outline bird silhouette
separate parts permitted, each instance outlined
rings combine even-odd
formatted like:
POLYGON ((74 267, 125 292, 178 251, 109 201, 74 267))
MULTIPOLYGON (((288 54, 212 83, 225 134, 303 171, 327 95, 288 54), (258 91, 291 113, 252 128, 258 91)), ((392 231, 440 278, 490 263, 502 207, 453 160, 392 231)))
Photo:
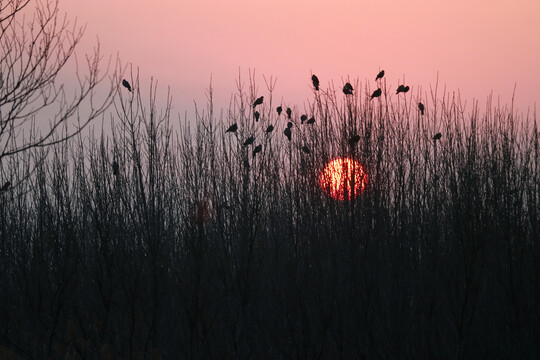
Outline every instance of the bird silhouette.
POLYGON ((119 172, 119 164, 115 161, 114 160, 112 164, 113 174, 114 176, 118 176, 119 172))
POLYGON ((287 127, 284 131, 284 135, 287 137, 290 142, 291 140, 291 131, 289 127, 287 127))
POLYGON ((252 135, 251 137, 250 137, 245 141, 243 145, 244 147, 249 145, 253 144, 253 143, 255 139, 252 135))
POLYGON ((307 124, 314 124, 315 120, 314 116, 313 118, 312 116, 307 122, 307 124))
POLYGON ((262 97, 257 98, 253 104, 253 108, 254 108, 258 105, 262 104, 264 99, 264 96, 260 96, 262 97))
POLYGON ((307 119, 307 115, 304 114, 304 115, 301 116, 301 124, 303 124, 308 118, 307 119))
POLYGON ((423 114, 424 116, 424 112, 425 108, 423 103, 419 102, 418 104, 418 108, 420 111, 422 116, 423 114))
POLYGON ((354 90, 352 86, 348 81, 344 86, 343 89, 343 93, 346 95, 352 95, 354 90))
POLYGON ((278 106, 276 109, 276 110, 278 114, 278 116, 281 114, 282 110, 282 106, 278 106))
POLYGON ((375 97, 380 97, 382 94, 382 90, 379 88, 373 92, 370 99, 377 98, 375 97))
POLYGON ((437 133, 437 134, 433 136, 433 140, 436 141, 441 139, 442 135, 441 133, 437 133))
POLYGON ((227 129, 225 133, 230 132, 236 132, 238 128, 237 123, 232 124, 228 129, 227 129))
POLYGON ((375 81, 380 80, 378 79, 382 79, 385 74, 384 70, 381 70, 376 77, 375 81))
POLYGON ((292 122, 288 122, 287 124, 287 128, 289 128, 289 129, 293 127, 293 123, 292 122))
POLYGON ((128 81, 124 79, 122 81, 122 85, 126 88, 127 88, 130 93, 132 90, 130 85, 128 81))
POLYGON ((255 111, 254 114, 255 121, 258 122, 258 121, 260 117, 260 113, 257 111, 255 111))
POLYGON ((310 154, 310 150, 308 146, 304 146, 300 149, 305 153, 308 154, 310 154))
POLYGON ((269 133, 273 131, 274 130, 274 126, 273 125, 269 125, 266 130, 265 132, 268 134, 269 133))
POLYGON ((318 91, 319 89, 319 83, 320 85, 318 77, 316 75, 312 75, 312 82, 315 90, 318 91))
POLYGON ((252 153, 252 155, 254 158, 256 154, 262 151, 262 145, 260 144, 258 145, 254 148, 254 149, 252 153))
POLYGON ((408 92, 410 88, 408 87, 410 86, 405 86, 403 90, 404 93, 408 92))
POLYGON ((358 142, 360 139, 360 135, 356 134, 354 135, 350 138, 348 142, 349 142, 350 145, 354 145, 354 144, 358 143, 358 142))
POLYGON ((396 94, 399 94, 401 92, 405 92, 405 86, 403 85, 399 85, 397 89, 396 94))
POLYGON ((287 107, 286 112, 288 119, 291 119, 292 111, 289 107, 288 109, 287 107))
POLYGON ((3 186, 0 188, 0 192, 4 192, 8 190, 11 185, 11 183, 12 182, 9 181, 5 182, 3 186))

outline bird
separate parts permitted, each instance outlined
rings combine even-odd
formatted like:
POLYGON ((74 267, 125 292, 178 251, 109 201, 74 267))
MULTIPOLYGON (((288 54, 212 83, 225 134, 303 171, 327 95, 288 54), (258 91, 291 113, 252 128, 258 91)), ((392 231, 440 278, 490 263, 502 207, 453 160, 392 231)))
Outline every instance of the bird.
POLYGON ((264 96, 260 96, 262 97, 257 98, 253 104, 253 108, 254 108, 258 105, 262 104, 264 99, 264 96))
POLYGON ((301 124, 302 124, 308 119, 307 116, 308 115, 303 114, 301 117, 301 124))
POLYGON ((382 90, 379 88, 373 92, 370 99, 377 98, 375 97, 380 97, 382 94, 382 90))
POLYGON ((289 129, 293 127, 293 123, 292 122, 288 122, 287 124, 287 128, 289 128, 289 129))
POLYGON ((273 131, 274 127, 273 125, 269 125, 266 130, 265 132, 268 134, 269 133, 273 131))
POLYGON ((258 122, 258 121, 260 117, 260 113, 257 111, 255 111, 254 114, 255 121, 258 122))
POLYGON ((310 150, 308 146, 304 146, 300 149, 305 153, 308 154, 310 154, 310 150))
POLYGON ((423 103, 419 102, 418 104, 418 108, 420 111, 422 116, 423 114, 424 116, 424 110, 425 108, 423 103))
POLYGON ((313 118, 312 116, 307 122, 307 124, 314 124, 315 120, 314 116, 313 118))
POLYGON ((381 70, 376 77, 375 81, 379 80, 379 79, 383 78, 383 77, 385 74, 384 70, 381 70))
POLYGON ((292 111, 290 108, 287 108, 286 111, 288 119, 291 119, 292 111))
POLYGON ((112 164, 113 174, 114 176, 118 176, 119 172, 119 164, 115 161, 114 160, 112 164))
POLYGON ((132 90, 130 85, 128 81, 124 79, 122 81, 122 85, 126 88, 127 88, 130 93, 132 90))
POLYGON ((401 92, 405 92, 405 86, 403 85, 399 85, 397 90, 396 93, 397 94, 399 94, 401 92))
POLYGON ((281 114, 282 110, 282 106, 278 106, 276 109, 276 110, 278 114, 278 116, 281 114))
POLYGON ((408 92, 410 88, 408 87, 410 86, 405 86, 404 89, 403 93, 404 91, 404 93, 408 92))
POLYGON ((290 142, 291 140, 291 131, 289 127, 287 127, 284 131, 284 135, 287 137, 290 142))
POLYGON ((316 75, 312 75, 312 82, 315 90, 318 91, 319 89, 319 83, 320 85, 318 77, 316 75))
POLYGON ((442 135, 440 132, 438 133, 437 134, 433 136, 433 140, 436 141, 440 139, 441 139, 442 135))
POLYGON ((346 95, 352 95, 354 90, 352 86, 348 81, 344 86, 343 89, 343 93, 346 95))
POLYGON ((237 123, 232 124, 228 129, 227 129, 225 133, 230 132, 236 132, 238 128, 237 123))
POLYGON ((254 149, 252 153, 253 155, 254 158, 256 154, 262 151, 262 145, 260 144, 258 145, 254 148, 254 149))
POLYGON ((353 145, 357 143, 360 139, 360 135, 356 134, 352 136, 349 140, 350 141, 348 141, 350 145, 353 145))
POLYGON ((249 145, 253 144, 253 143, 255 139, 252 135, 251 137, 250 137, 245 141, 243 145, 244 147, 249 145))
POLYGON ((11 185, 11 183, 12 182, 9 181, 5 182, 3 186, 0 188, 0 192, 3 192, 8 190, 11 185))

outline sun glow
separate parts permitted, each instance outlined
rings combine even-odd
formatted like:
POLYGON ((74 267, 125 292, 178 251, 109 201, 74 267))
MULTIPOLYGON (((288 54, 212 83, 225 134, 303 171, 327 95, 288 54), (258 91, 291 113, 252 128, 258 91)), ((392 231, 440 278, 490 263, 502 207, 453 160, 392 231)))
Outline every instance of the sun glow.
POLYGON ((367 185, 367 176, 362 166, 358 161, 348 158, 337 158, 328 163, 322 172, 320 178, 320 186, 333 198, 337 200, 353 199, 363 191, 367 185))

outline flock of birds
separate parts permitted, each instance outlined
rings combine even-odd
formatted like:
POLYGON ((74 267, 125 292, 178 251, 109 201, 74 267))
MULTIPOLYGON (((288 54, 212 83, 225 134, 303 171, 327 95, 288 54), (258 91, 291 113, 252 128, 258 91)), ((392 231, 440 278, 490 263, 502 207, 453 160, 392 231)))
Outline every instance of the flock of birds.
MULTIPOLYGON (((283 133, 290 142, 292 138, 292 132, 291 130, 294 125, 292 121, 292 112, 291 108, 286 108, 285 112, 288 120, 287 125, 283 133)), ((255 110, 257 106, 262 105, 264 101, 264 96, 260 96, 253 102, 252 106, 254 111, 253 115, 256 122, 260 120, 260 115, 259 111, 255 110)), ((342 90, 346 96, 354 94, 354 87, 347 81, 342 90)), ((311 125, 315 123, 315 117, 308 118, 308 115, 300 115, 301 124, 306 124, 311 125)), ((315 91, 319 91, 320 87, 320 81, 316 75, 312 75, 311 80, 315 91)), ((409 86, 399 85, 395 94, 406 93, 410 90, 409 86)), ((224 133, 236 133, 238 129, 237 123, 232 123, 224 133)), ((361 138, 359 134, 354 134, 348 141, 350 145, 355 145, 361 138)), ((243 148, 254 144, 255 136, 250 136, 243 142, 243 148)), ((379 86, 371 95, 370 100, 380 97, 383 93, 379 86)), ((252 151, 253 158, 262 151, 262 144, 257 144, 252 151)), ((115 160, 112 165, 113 167, 113 173, 116 177, 119 172, 119 165, 115 160)), ((382 69, 376 76, 375 81, 379 83, 386 73, 382 69)), ((131 84, 123 78, 122 85, 130 92, 132 92, 131 84)), ((423 117, 426 106, 419 101, 418 109, 423 117)), ((308 146, 305 145, 300 148, 303 152, 308 154, 311 152, 308 146)), ((270 124, 265 131, 266 135, 270 133, 274 130, 274 126, 270 124)), ((435 142, 441 139, 442 133, 438 133, 432 138, 435 142)), ((283 109, 281 105, 276 108, 278 116, 281 116, 283 109)), ((1 187, 0 191, 4 190, 1 187)))
MULTIPOLYGON (((288 121, 287 126, 283 132, 283 133, 290 142, 291 140, 293 122, 291 121, 292 111, 289 107, 286 111, 288 121)), ((345 95, 354 95, 354 88, 348 81, 344 86, 342 90, 345 95)), ((308 118, 307 115, 301 115, 300 119, 302 124, 306 123, 311 125, 315 123, 315 117, 308 118)), ((316 75, 312 75, 311 80, 315 91, 319 91, 320 85, 320 81, 316 75)), ((409 86, 399 85, 395 94, 406 93, 410 90, 409 86)), ((235 133, 239 129, 236 122, 228 127, 225 133, 235 133)), ((370 100, 380 97, 382 94, 382 90, 379 86, 371 95, 370 100)), ((253 109, 255 109, 259 105, 263 104, 264 96, 260 96, 253 102, 253 109)), ((359 142, 360 138, 360 135, 356 134, 349 139, 349 144, 353 145, 359 142)), ((252 135, 244 142, 243 146, 245 147, 253 144, 255 139, 252 135)), ((418 109, 423 117, 425 110, 424 103, 418 102, 418 109)), ((382 79, 386 73, 382 69, 377 75, 375 79, 376 82, 382 79)), ((262 151, 262 145, 258 144, 253 151, 253 157, 258 153, 262 151)), ((254 110, 254 118, 257 123, 260 118, 260 114, 258 111, 254 110)), ((266 134, 271 133, 274 129, 274 125, 269 125, 265 132, 266 134)), ((437 133, 432 139, 436 141, 442 138, 442 133, 437 133)), ((311 150, 306 146, 302 146, 301 150, 309 154, 311 150)), ((282 106, 278 106, 276 109, 279 117, 283 110, 282 106)))

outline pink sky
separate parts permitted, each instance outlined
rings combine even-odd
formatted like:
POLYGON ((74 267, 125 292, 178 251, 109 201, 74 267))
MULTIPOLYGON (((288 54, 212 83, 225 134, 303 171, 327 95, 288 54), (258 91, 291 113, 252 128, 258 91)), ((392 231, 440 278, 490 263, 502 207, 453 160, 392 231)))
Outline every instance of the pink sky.
POLYGON ((540 101, 540 3, 536 0, 468 0, 436 1, 430 0, 386 1, 337 0, 333 1, 307 0, 208 0, 186 1, 160 0, 62 0, 60 6, 70 17, 87 26, 81 53, 99 37, 104 54, 119 54, 123 64, 131 64, 139 69, 143 80, 148 81, 151 75, 158 80, 161 90, 170 84, 175 112, 192 111, 194 99, 200 107, 205 105, 205 92, 212 76, 217 106, 227 107, 240 68, 246 80, 248 69, 255 69, 261 96, 266 92, 263 76, 277 78, 275 101, 301 106, 306 98, 311 98, 310 81, 311 72, 317 74, 324 88, 332 79, 336 86, 341 86, 343 78, 367 80, 375 87, 373 80, 379 69, 385 69, 388 84, 393 87, 405 80, 415 95, 420 86, 425 93, 435 83, 438 71, 440 84, 452 91, 459 91, 469 105, 474 97, 483 105, 490 92, 503 103, 509 103, 516 83, 516 105, 523 113, 540 101))

